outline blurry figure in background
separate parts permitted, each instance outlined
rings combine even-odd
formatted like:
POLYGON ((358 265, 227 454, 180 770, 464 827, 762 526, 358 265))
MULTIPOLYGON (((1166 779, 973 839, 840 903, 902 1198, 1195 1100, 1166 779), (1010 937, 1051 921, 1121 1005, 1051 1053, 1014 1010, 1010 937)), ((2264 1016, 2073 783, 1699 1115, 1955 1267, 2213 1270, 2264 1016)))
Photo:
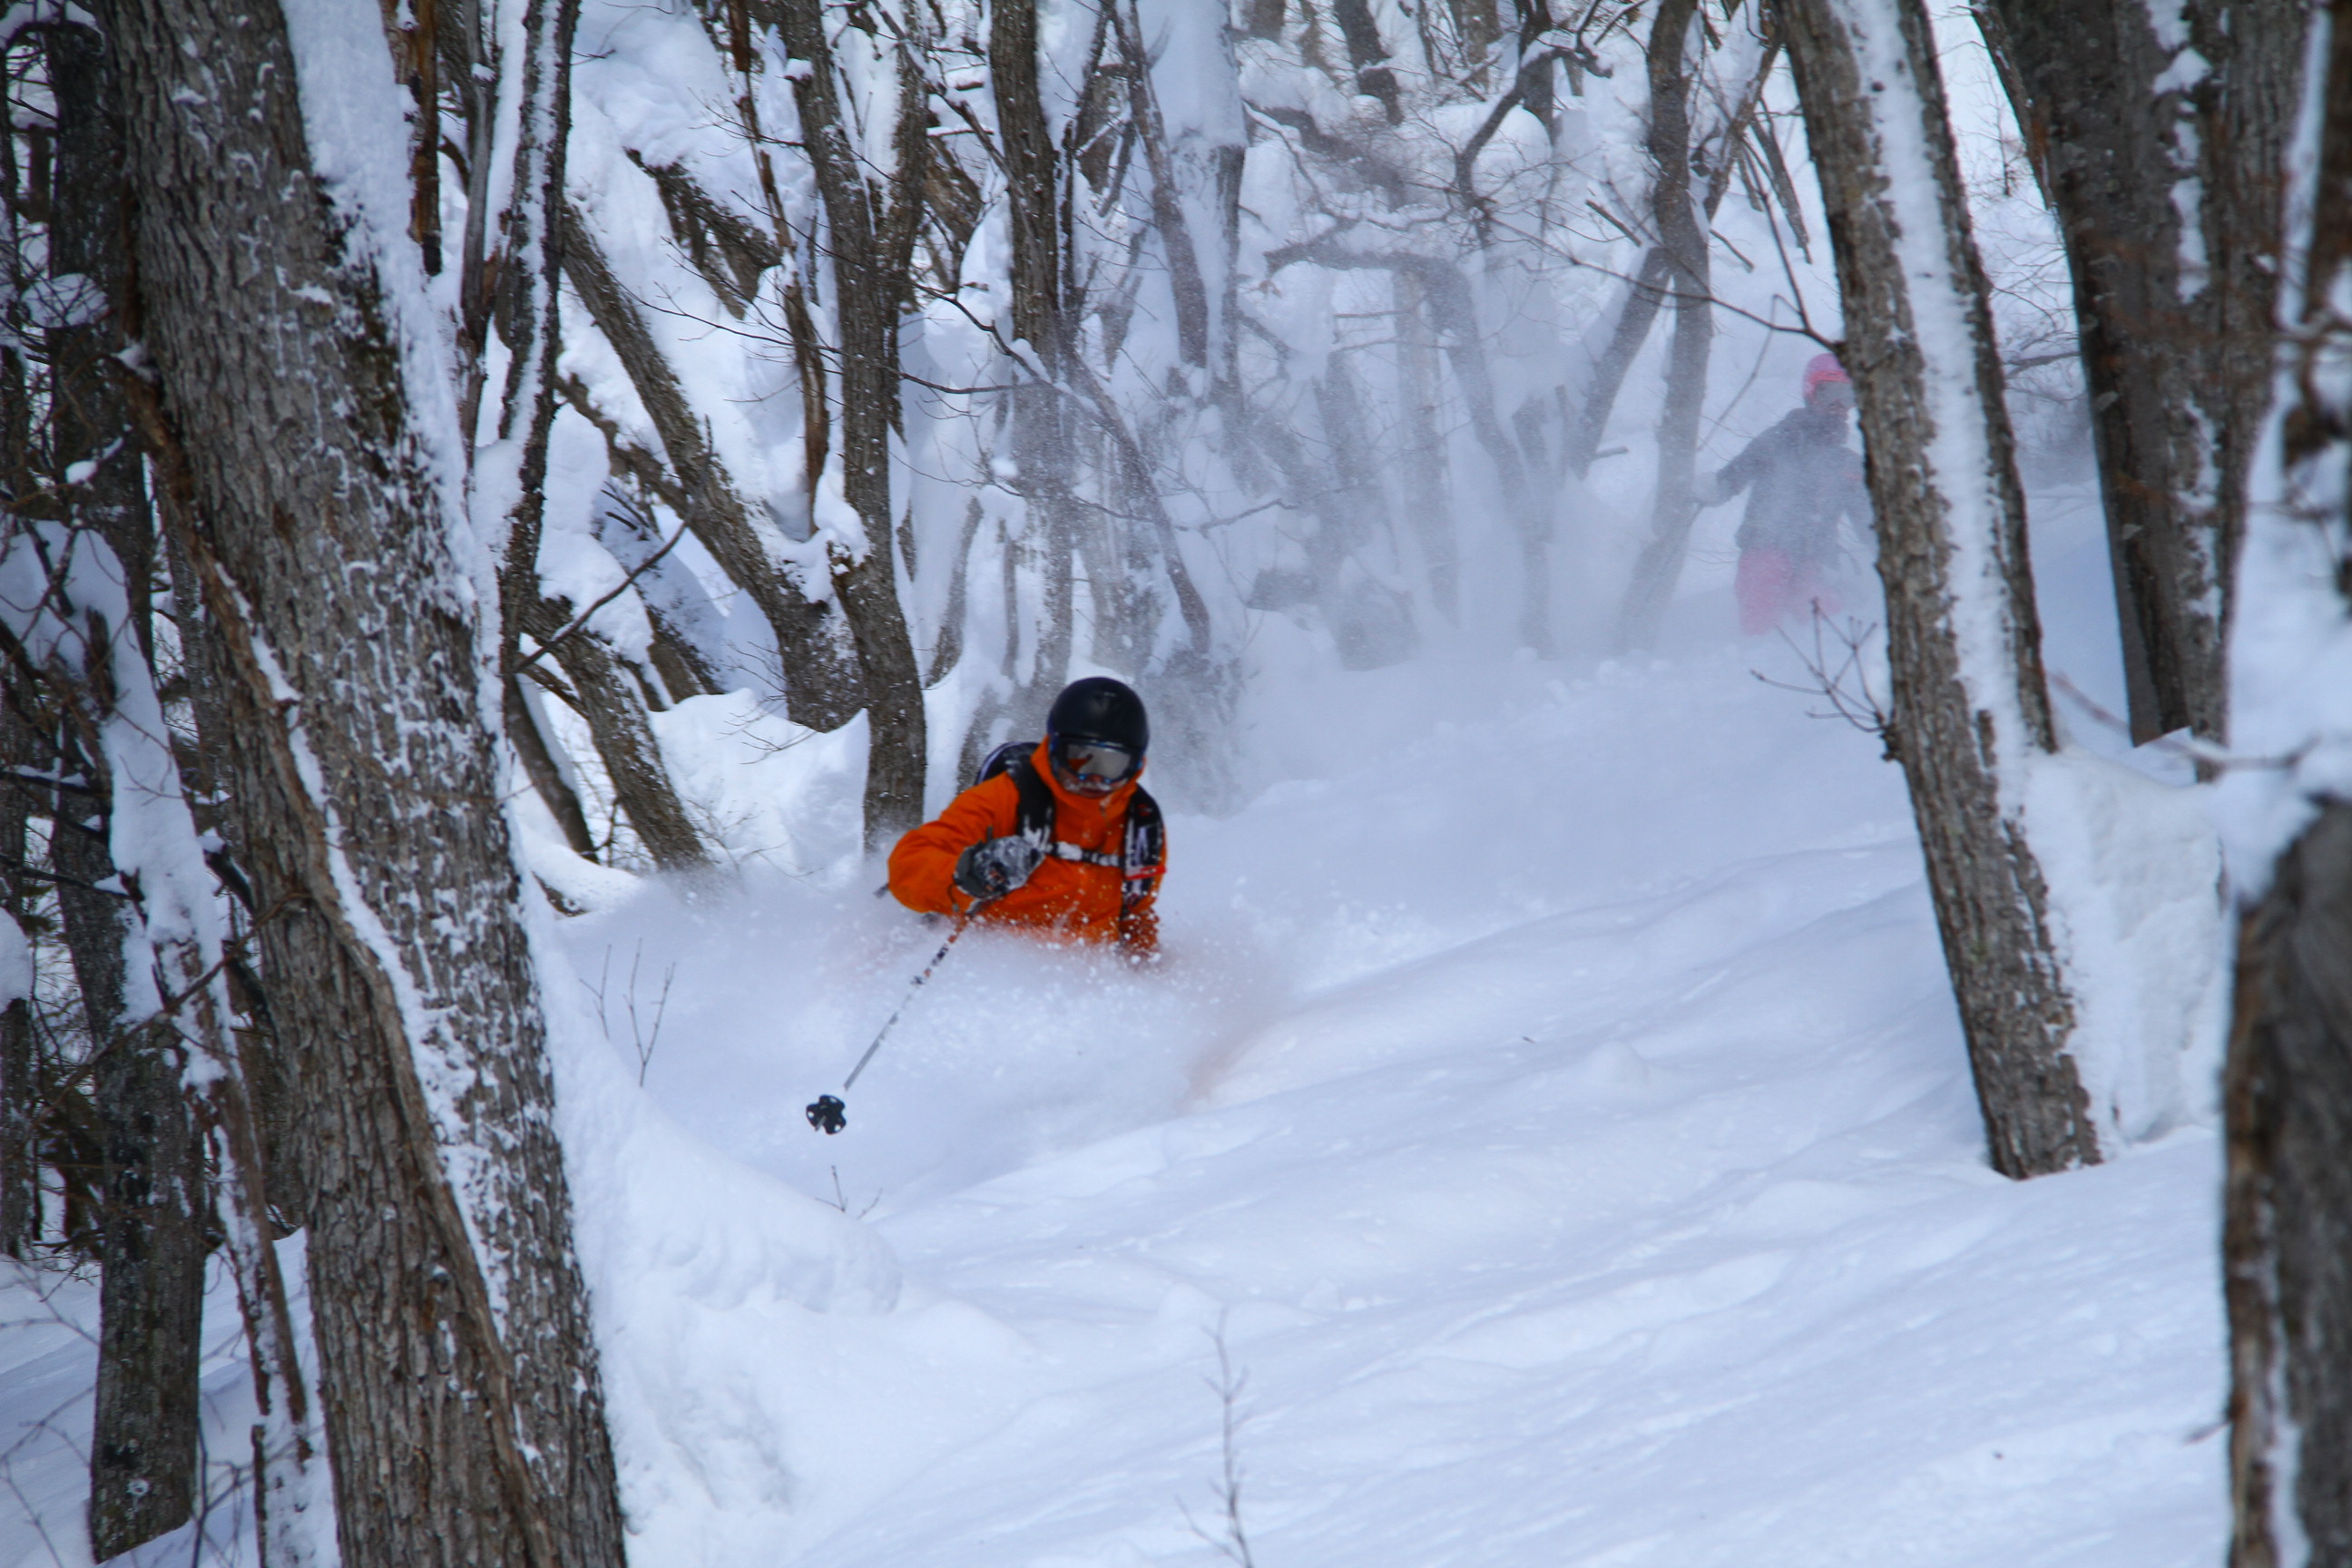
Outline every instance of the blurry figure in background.
POLYGON ((1069 684, 1051 707, 1045 741, 1001 746, 981 767, 978 779, 934 820, 903 837, 889 857, 889 889, 902 904, 919 912, 957 915, 1092 942, 1118 942, 1132 956, 1148 956, 1157 952, 1156 890, 1164 868, 1164 831, 1159 807, 1139 783, 1150 735, 1145 708, 1136 692, 1116 679, 1096 676, 1069 684))
POLYGON ((1867 545, 1873 519, 1860 457, 1845 444, 1849 419, 1854 406, 1853 387, 1836 356, 1824 353, 1809 362, 1803 379, 1804 405, 1755 438, 1738 457, 1698 488, 1701 506, 1719 505, 1747 489, 1751 496, 1736 540, 1740 551, 1735 586, 1742 634, 1753 636, 1770 630, 1791 614, 1815 607, 1832 614, 1839 605, 1823 580, 1843 552, 1840 520, 1849 521, 1867 545))

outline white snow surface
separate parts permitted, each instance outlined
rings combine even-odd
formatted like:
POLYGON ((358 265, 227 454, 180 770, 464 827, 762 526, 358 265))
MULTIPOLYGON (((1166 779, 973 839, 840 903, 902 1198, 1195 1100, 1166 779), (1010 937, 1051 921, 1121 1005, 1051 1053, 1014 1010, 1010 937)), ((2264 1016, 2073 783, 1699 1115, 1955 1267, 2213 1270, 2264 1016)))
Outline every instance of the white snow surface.
MULTIPOLYGON (((565 1133, 636 1563, 949 1563, 1029 1568, 1209 1564, 1220 1518, 1219 1333, 1237 1375, 1242 1516, 1257 1563, 2182 1565, 2219 1561, 2226 1533, 2216 1140, 2197 1115, 2105 1166, 2017 1185, 1989 1172, 1898 773, 1868 740, 1749 676, 1786 652, 1718 646, 1574 679, 1556 665, 1418 665, 1265 686, 1249 712, 1256 752, 1291 774, 1225 820, 1174 814, 1164 963, 1153 971, 984 933, 959 944, 847 1100, 848 1131, 821 1138, 800 1108, 839 1079, 941 939, 856 879, 749 870, 740 889, 690 900, 658 886, 560 930, 580 981, 551 973, 565 1133)), ((10 1292, 0 1372, 0 1565, 79 1562, 80 1475, 68 1440, 86 1429, 88 1289, 68 1285, 45 1307, 10 1292)), ((214 1454, 233 1456, 250 1404, 231 1359, 215 1373, 214 1454)), ((221 1289, 213 1337, 234 1346, 234 1300, 221 1289)), ((186 1531, 152 1558, 187 1561, 186 1531)))

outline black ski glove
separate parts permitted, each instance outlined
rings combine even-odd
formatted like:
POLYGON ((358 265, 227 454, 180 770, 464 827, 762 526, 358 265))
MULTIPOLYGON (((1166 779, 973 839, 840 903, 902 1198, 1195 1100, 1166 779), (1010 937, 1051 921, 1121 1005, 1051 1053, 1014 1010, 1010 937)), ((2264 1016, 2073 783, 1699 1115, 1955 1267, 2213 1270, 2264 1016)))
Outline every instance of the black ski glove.
POLYGON ((955 887, 975 900, 998 898, 1024 885, 1043 859, 1043 852, 1022 837, 1010 837, 984 840, 967 848, 959 858, 953 878, 955 887))

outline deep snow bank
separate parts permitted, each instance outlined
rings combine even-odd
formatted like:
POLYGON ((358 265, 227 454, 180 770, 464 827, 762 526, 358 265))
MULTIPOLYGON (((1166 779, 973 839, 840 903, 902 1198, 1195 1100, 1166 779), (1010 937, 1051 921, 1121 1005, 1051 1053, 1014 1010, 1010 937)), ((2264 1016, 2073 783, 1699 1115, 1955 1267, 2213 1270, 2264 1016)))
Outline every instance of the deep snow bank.
MULTIPOLYGON (((1748 675, 1780 652, 1716 649, 1577 680, 1546 666, 1415 667, 1286 686, 1257 708, 1253 752, 1288 775, 1229 820, 1176 817, 1164 964, 1154 971, 983 937, 962 943, 855 1092, 844 1136, 819 1138, 799 1108, 842 1075, 939 940, 870 889, 755 869, 739 893, 688 903, 657 888, 557 931, 577 975, 551 975, 569 1057, 562 1101, 638 1563, 953 1563, 961 1568, 1127 1568, 1213 1561, 1186 1515, 1216 1528, 1218 1333, 1239 1373, 1244 1516, 1263 1564, 2056 1564, 2147 1568, 2218 1562, 2225 1530, 2214 1142, 2194 1125, 2104 1169, 2012 1186, 1987 1172, 1898 774, 1864 738, 1748 675)), ((77 1562, 89 1293, 69 1288, 48 1311, 11 1294, 0 1359, 8 1444, 0 1564, 77 1562)), ((232 1464, 247 1405, 230 1356, 212 1371, 215 1457, 232 1464)), ((216 1292, 212 1329, 233 1347, 234 1303, 216 1292)))

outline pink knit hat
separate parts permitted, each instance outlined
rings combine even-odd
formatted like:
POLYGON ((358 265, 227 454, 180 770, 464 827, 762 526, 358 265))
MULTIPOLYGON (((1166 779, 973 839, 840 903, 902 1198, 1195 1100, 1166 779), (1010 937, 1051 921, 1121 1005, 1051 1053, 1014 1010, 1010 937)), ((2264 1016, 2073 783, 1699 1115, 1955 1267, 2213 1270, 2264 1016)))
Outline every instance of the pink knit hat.
POLYGON ((1829 353, 1822 353, 1813 357, 1808 363, 1803 375, 1802 387, 1803 396, 1810 402, 1818 388, 1828 383, 1850 384, 1850 378, 1836 355, 1829 353))

